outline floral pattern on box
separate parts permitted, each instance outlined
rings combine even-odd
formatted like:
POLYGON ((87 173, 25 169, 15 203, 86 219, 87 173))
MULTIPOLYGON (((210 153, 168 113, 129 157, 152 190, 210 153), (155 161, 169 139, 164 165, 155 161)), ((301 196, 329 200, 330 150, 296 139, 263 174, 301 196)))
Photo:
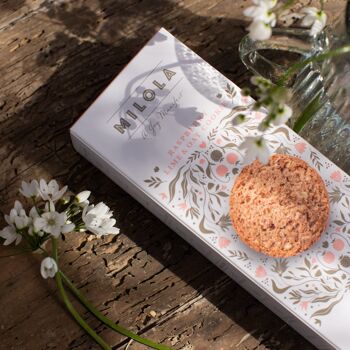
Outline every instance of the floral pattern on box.
POLYGON ((315 325, 321 326, 323 317, 329 314, 350 290, 350 178, 335 166, 316 150, 288 128, 284 126, 274 128, 267 136, 269 147, 273 153, 284 153, 302 158, 321 173, 328 189, 331 203, 331 215, 327 231, 322 235, 321 240, 301 255, 286 259, 271 258, 253 251, 239 240, 232 227, 229 215, 229 195, 236 176, 244 165, 238 146, 245 136, 254 134, 257 124, 263 113, 250 110, 251 101, 239 95, 241 104, 237 105, 235 88, 228 86, 225 91, 232 100, 233 106, 217 125, 210 130, 197 149, 192 152, 173 177, 163 180, 157 176, 152 176, 144 181, 150 187, 159 188, 159 194, 164 203, 181 212, 181 217, 200 231, 211 245, 222 252, 237 265, 249 271, 254 279, 267 287, 280 299, 289 304, 298 313, 314 321, 315 325), (250 113, 250 122, 240 126, 234 126, 231 119, 240 112, 250 113))

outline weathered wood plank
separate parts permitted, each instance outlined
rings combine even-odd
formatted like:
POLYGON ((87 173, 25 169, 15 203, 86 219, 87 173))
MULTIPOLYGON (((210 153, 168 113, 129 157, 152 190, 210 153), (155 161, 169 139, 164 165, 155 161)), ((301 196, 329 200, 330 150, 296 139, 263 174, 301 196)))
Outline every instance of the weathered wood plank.
MULTIPOLYGON (((87 240, 84 234, 68 235, 60 247, 62 268, 98 307, 115 320, 154 339, 170 344, 176 349, 312 349, 313 347, 198 253, 76 153, 71 146, 68 131, 69 127, 160 26, 165 27, 239 85, 243 85, 249 75, 238 59, 237 45, 244 34, 245 23, 241 12, 247 2, 226 0, 146 1, 129 0, 29 1, 17 0, 0 3, 0 42, 3 48, 0 58, 1 85, 0 92, 0 209, 6 213, 17 196, 17 189, 21 180, 36 177, 57 178, 75 191, 87 188, 93 191, 96 201, 103 200, 114 209, 122 235, 101 240, 87 240)), ((95 345, 76 325, 62 307, 52 281, 45 281, 39 276, 39 256, 18 256, 1 260, 0 283, 0 317, 1 349, 98 349, 95 345)), ((85 318, 117 349, 124 349, 126 344, 124 339, 100 325, 85 313, 85 318)), ((133 342, 128 349, 143 349, 133 342)), ((8 250, 1 246, 0 255, 8 254, 8 250)))

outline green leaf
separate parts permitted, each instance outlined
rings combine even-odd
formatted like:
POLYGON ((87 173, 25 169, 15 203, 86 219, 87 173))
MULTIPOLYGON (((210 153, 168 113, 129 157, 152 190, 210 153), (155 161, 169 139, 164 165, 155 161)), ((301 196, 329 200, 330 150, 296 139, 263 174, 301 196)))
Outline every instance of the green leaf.
POLYGON ((279 294, 281 294, 287 291, 291 286, 289 286, 282 288, 277 287, 277 286, 274 280, 272 280, 272 287, 274 291, 275 292, 279 294))
POLYGON ((215 233, 211 230, 206 228, 204 222, 204 217, 203 217, 200 222, 199 227, 202 233, 207 234, 215 233))
POLYGON ((223 197, 227 197, 230 196, 226 193, 221 191, 217 193, 219 196, 223 197))
POLYGON ((327 302, 334 298, 334 297, 332 294, 331 296, 327 295, 329 296, 318 297, 312 300, 314 301, 311 302, 315 303, 322 302, 327 302))
POLYGON ((321 92, 319 92, 315 97, 306 107, 301 113, 297 119, 293 127, 293 130, 297 133, 299 133, 307 123, 315 114, 324 104, 325 103, 321 101, 321 92))
POLYGON ((178 180, 179 180, 181 173, 182 170, 184 166, 182 166, 179 170, 177 174, 174 179, 173 179, 169 185, 169 201, 170 203, 173 199, 176 191, 176 185, 178 180))
POLYGON ((322 316, 324 316, 330 313, 334 307, 336 305, 342 300, 343 296, 342 297, 337 300, 336 300, 327 307, 319 310, 315 312, 311 315, 311 317, 322 316))

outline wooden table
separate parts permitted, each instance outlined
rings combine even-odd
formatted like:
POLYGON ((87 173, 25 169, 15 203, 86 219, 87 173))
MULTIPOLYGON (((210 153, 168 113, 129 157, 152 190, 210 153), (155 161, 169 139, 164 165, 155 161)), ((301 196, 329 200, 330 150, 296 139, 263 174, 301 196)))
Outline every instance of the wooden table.
MULTIPOLYGON (((73 1, 35 0, 2 0, 0 7, 0 40, 2 48, 0 58, 1 83, 0 88, 0 209, 7 214, 18 195, 17 190, 21 181, 36 178, 57 179, 75 192, 85 189, 92 190, 95 201, 104 201, 113 208, 122 233, 118 236, 110 236, 97 240, 83 234, 69 234, 60 245, 60 259, 62 268, 97 307, 114 320, 150 338, 181 350, 228 349, 314 349, 310 344, 212 264, 73 150, 69 135, 69 127, 156 31, 163 26, 241 87, 250 76, 239 60, 237 46, 245 31, 246 23, 241 11, 249 2, 226 0, 191 0, 181 1, 159 0, 77 0, 73 1)), ((75 323, 64 309, 55 289, 54 281, 41 279, 39 269, 41 256, 31 254, 2 258, 0 268, 0 349, 94 349, 98 348, 75 323)), ((129 341, 106 328, 84 313, 86 320, 116 349, 125 349, 129 341)), ((343 11, 344 1, 337 0, 328 5, 331 18, 343 11)), ((10 249, 1 247, 0 254, 4 256, 11 253, 10 249)), ((132 342, 128 350, 145 348, 132 342)))

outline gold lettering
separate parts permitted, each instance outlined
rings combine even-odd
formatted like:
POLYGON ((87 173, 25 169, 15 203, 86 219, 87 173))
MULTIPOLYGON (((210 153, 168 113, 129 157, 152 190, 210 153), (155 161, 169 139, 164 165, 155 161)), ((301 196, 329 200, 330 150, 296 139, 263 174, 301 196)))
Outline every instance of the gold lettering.
POLYGON ((166 69, 163 69, 163 72, 166 77, 169 82, 173 76, 176 75, 176 72, 166 69))
POLYGON ((120 118, 120 124, 116 124, 115 123, 114 128, 122 134, 124 134, 126 128, 130 127, 131 125, 128 121, 123 118, 120 118))

